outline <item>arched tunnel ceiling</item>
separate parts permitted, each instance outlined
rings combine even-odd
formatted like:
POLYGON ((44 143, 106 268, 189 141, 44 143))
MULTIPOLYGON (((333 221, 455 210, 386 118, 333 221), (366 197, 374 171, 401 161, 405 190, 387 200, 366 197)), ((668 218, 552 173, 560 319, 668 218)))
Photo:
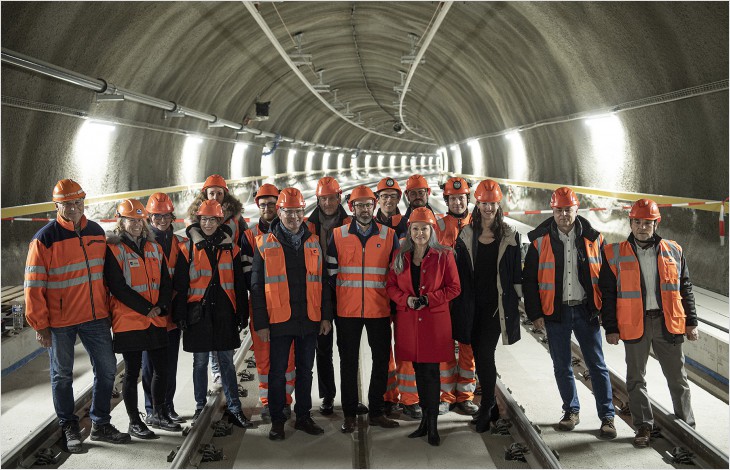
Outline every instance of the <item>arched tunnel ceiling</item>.
MULTIPOLYGON (((487 133, 727 79, 728 3, 718 2, 454 2, 426 52, 424 64, 418 67, 405 100, 406 121, 434 139, 430 142, 407 133, 403 137, 424 143, 406 142, 370 134, 335 116, 311 94, 288 67, 241 2, 2 2, 2 41, 3 47, 127 88, 238 122, 253 114, 255 100, 272 101, 269 121, 250 123, 253 127, 303 140, 337 146, 434 153, 436 147, 487 133)), ((338 97, 371 128, 395 136, 391 126, 398 118, 393 87, 401 82, 401 56, 410 52, 409 34, 424 35, 440 6, 438 2, 262 2, 256 7, 278 40, 290 53, 295 50, 289 34, 303 33, 302 52, 312 55, 313 65, 299 67, 312 84, 319 82, 314 70, 324 69, 324 82, 338 90, 338 97)), ((95 111, 88 94, 65 84, 48 87, 48 79, 3 66, 3 94, 95 111)), ((115 116, 174 127, 178 122, 160 122, 161 111, 126 102, 108 111, 115 116)), ((191 125, 212 134, 231 137, 231 129, 206 129, 205 123, 191 125)))

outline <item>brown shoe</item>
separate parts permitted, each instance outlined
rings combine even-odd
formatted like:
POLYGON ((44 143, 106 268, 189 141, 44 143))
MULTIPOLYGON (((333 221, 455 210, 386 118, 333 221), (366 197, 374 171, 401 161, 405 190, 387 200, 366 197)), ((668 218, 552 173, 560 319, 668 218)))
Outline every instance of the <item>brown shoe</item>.
POLYGON ((562 418, 558 424, 558 428, 563 431, 572 431, 576 425, 580 423, 579 416, 578 412, 567 411, 562 418))
POLYGON ((602 419, 602 423, 600 429, 600 438, 613 439, 617 437, 617 432, 615 428, 614 422, 614 418, 606 418, 602 419))
POLYGON ((344 433, 352 433, 355 431, 357 422, 357 418, 353 416, 346 416, 344 422, 341 427, 341 431, 344 433))
POLYGON ((646 425, 642 425, 638 430, 633 441, 633 445, 638 448, 644 448, 648 446, 650 441, 651 435, 651 427, 646 425))
POLYGON ((370 426, 379 426, 385 428, 392 428, 399 427, 399 423, 396 421, 388 418, 382 415, 375 417, 369 415, 368 421, 370 426))

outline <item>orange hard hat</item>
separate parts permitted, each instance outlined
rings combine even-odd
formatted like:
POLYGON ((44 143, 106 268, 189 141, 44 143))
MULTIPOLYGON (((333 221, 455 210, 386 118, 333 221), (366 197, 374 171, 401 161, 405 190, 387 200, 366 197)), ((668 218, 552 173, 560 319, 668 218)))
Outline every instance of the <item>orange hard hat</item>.
POLYGON ((430 195, 431 190, 426 180, 421 174, 415 174, 410 176, 407 180, 406 185, 406 191, 417 189, 427 189, 430 195))
POLYGON ((447 180, 444 186, 443 193, 444 196, 447 197, 451 195, 469 194, 470 188, 468 182, 464 179, 460 177, 452 177, 447 180))
POLYGON ((277 197, 277 199, 279 195, 279 191, 276 186, 272 184, 267 183, 260 186, 254 196, 254 200, 257 205, 258 203, 258 199, 262 197, 277 197))
POLYGON ((658 224, 661 220, 661 215, 657 203, 649 199, 638 199, 633 205, 630 211, 629 216, 630 219, 656 220, 658 224))
POLYGON ((350 194, 348 200, 348 204, 350 211, 354 210, 353 204, 355 200, 362 199, 372 199, 374 203, 376 201, 376 197, 372 190, 368 186, 361 185, 354 188, 350 194))
POLYGON ((292 187, 288 187, 283 189, 280 193, 278 197, 277 203, 277 207, 282 208, 304 208, 306 205, 304 198, 301 193, 298 189, 292 187))
POLYGON ((399 195, 399 197, 402 196, 402 192, 397 182, 392 178, 388 177, 382 179, 378 184, 376 190, 376 194, 383 190, 390 189, 397 191, 399 195))
POLYGON ((122 217, 136 219, 143 219, 148 217, 148 212, 139 200, 133 199, 126 199, 117 206, 116 218, 122 217))
POLYGON ((168 196, 164 193, 159 192, 151 195, 147 202, 146 209, 148 213, 153 214, 166 214, 174 212, 174 206, 172 202, 168 196))
POLYGON ((477 202, 501 202, 503 195, 499 184, 490 179, 488 179, 479 183, 479 184, 475 190, 474 196, 477 202))
POLYGON ((206 200, 201 203, 196 214, 199 216, 203 216, 223 218, 224 216, 222 206, 214 199, 206 200))
POLYGON ((556 189, 552 195, 550 203, 550 207, 553 208, 562 207, 579 206, 579 201, 575 193, 571 188, 565 187, 561 187, 556 189))
POLYGON ((203 192, 205 192, 207 188, 215 186, 223 188, 228 193, 228 188, 225 179, 219 175, 215 174, 211 175, 206 179, 202 189, 203 192))
POLYGON ((52 198, 53 202, 61 202, 84 198, 86 194, 78 183, 70 179, 63 179, 58 181, 53 190, 53 194, 52 198))
POLYGON ((414 222, 420 222, 427 223, 435 227, 436 223, 436 219, 435 216, 431 210, 425 207, 421 207, 414 209, 411 213, 407 224, 409 225, 414 222))
POLYGON ((325 176, 319 180, 316 189, 316 197, 338 194, 336 195, 341 195, 342 191, 336 179, 330 176, 325 176))

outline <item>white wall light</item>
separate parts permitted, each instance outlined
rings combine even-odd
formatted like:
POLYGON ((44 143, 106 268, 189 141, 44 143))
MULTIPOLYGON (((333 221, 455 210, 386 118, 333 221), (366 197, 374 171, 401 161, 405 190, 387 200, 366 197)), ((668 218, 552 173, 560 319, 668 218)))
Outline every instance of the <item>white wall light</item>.
POLYGON ((400 165, 401 167, 401 171, 405 171, 407 169, 408 165, 409 158, 406 156, 402 156, 400 165))
POLYGON ((519 131, 513 131, 505 135, 508 142, 509 174, 510 178, 518 180, 526 180, 528 176, 527 167, 527 157, 523 139, 519 131))
POLYGON ((470 150, 470 155, 472 166, 472 174, 479 176, 483 176, 483 156, 480 143, 477 139, 471 139, 468 143, 470 150))
POLYGON ((74 160, 79 180, 88 194, 102 194, 106 192, 105 183, 108 159, 111 148, 113 134, 117 130, 115 125, 92 121, 84 121, 76 137, 74 148, 74 160))
POLYGON ((623 169, 626 158, 626 142, 624 128, 619 118, 614 114, 586 118, 585 122, 589 130, 590 135, 593 159, 581 169, 584 174, 592 174, 592 184, 612 189, 632 189, 633 183, 623 178, 623 169))
POLYGON ((204 139, 194 136, 187 136, 182 151, 180 171, 180 180, 187 184, 192 184, 198 182, 202 178, 199 174, 200 162, 200 157, 201 145, 204 139))
POLYGON ((243 170, 244 162, 244 157, 248 144, 241 142, 237 142, 234 146, 231 158, 230 171, 231 178, 234 179, 242 178, 248 175, 245 175, 243 170))
POLYGON ((315 153, 314 151, 308 151, 306 155, 305 171, 309 174, 312 170, 313 166, 313 160, 315 153))
POLYGON ((457 145, 452 145, 450 148, 452 154, 453 172, 458 174, 462 173, 462 157, 460 147, 457 145))
POLYGON ((287 158, 287 173, 290 175, 294 173, 295 171, 295 159, 297 152, 295 149, 291 149, 288 151, 287 158))
POLYGON ((392 171, 394 170, 396 163, 396 155, 391 155, 389 161, 389 166, 388 168, 392 171))
POLYGON ((370 154, 366 154, 365 161, 365 167, 366 169, 371 167, 372 159, 372 155, 370 154))
POLYGON ((345 154, 343 153, 339 153, 337 157, 337 170, 341 170, 344 169, 344 160, 345 154))
POLYGON ((449 171, 448 164, 448 160, 446 157, 446 150, 444 147, 440 147, 437 151, 437 155, 440 157, 442 164, 442 169, 445 173, 449 171))
POLYGON ((330 158, 332 154, 329 152, 324 152, 322 159, 322 170, 326 171, 332 169, 332 162, 330 158))
POLYGON ((434 169, 434 158, 435 157, 431 156, 429 157, 428 158, 428 165, 429 169, 434 169))
POLYGON ((381 168, 382 170, 385 157, 385 156, 381 154, 382 155, 378 155, 377 166, 380 170, 381 168))

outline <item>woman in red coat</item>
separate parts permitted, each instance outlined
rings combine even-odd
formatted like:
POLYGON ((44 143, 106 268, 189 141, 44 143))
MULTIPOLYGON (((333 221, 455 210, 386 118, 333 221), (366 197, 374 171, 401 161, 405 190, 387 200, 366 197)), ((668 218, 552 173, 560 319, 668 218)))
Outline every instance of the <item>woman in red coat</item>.
POLYGON ((453 251, 437 242, 434 231, 436 223, 434 214, 427 208, 423 207, 414 210, 410 215, 406 237, 394 260, 387 283, 387 292, 398 308, 395 318, 395 357, 401 361, 412 361, 416 374, 416 384, 424 414, 417 430, 407 437, 414 438, 428 435, 428 443, 437 447, 440 443, 437 427, 438 410, 440 395, 440 381, 439 364, 454 358, 454 341, 452 337, 449 301, 458 296, 461 290, 453 251))

